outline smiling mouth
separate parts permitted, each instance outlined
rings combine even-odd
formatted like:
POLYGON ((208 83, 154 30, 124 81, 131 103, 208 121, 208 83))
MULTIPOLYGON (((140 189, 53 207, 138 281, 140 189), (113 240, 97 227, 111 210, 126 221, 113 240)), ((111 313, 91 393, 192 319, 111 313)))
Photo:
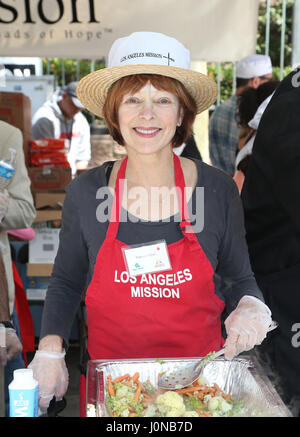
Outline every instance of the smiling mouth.
POLYGON ((157 133, 161 131, 161 129, 159 128, 134 128, 134 131, 139 135, 145 137, 152 137, 156 135, 157 133))

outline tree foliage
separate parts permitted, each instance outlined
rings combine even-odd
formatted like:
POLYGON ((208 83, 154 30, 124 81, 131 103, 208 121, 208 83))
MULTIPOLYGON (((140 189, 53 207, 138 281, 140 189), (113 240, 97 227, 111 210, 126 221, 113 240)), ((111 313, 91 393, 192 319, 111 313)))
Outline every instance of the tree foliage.
POLYGON ((55 75, 58 81, 58 86, 62 86, 63 82, 63 68, 64 70, 64 76, 66 84, 72 81, 75 81, 88 74, 93 70, 91 69, 97 70, 103 68, 105 64, 103 59, 97 60, 93 63, 89 60, 81 60, 67 59, 63 60, 59 58, 55 58, 49 59, 43 58, 43 74, 51 74, 55 75))
MULTIPOLYGON (((270 7, 270 26, 269 49, 269 55, 272 61, 274 78, 280 80, 280 56, 281 40, 282 18, 282 0, 272 0, 270 7)), ((291 65, 292 43, 292 26, 293 8, 294 0, 286 0, 286 18, 285 27, 284 50, 284 65, 283 76, 289 74, 292 69, 291 65)), ((220 70, 220 100, 221 102, 229 98, 233 92, 233 63, 222 63, 220 70)), ((266 1, 261 1, 259 8, 257 38, 256 53, 261 54, 265 54, 266 44, 267 3, 266 1)), ((217 64, 213 63, 208 65, 208 73, 213 79, 217 81, 218 73, 218 68, 217 64)))
MULTIPOLYGON (((280 64, 281 31, 282 27, 282 0, 278 0, 270 4, 270 33, 269 54, 272 60, 274 66, 279 66, 280 64)), ((284 48, 284 65, 287 66, 291 64, 292 44, 292 24, 294 0, 286 0, 286 16, 285 25, 284 48)), ((265 54, 266 43, 266 39, 265 35, 266 31, 267 13, 267 2, 265 1, 260 3, 259 11, 258 24, 257 42, 256 53, 265 54)))

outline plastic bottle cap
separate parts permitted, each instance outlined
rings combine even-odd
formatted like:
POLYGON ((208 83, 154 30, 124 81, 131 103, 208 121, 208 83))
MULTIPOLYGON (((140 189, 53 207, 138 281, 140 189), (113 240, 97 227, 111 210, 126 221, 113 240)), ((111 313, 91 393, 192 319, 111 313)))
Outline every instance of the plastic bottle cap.
POLYGON ((27 369, 20 369, 14 370, 14 374, 13 372, 14 378, 17 382, 18 381, 22 380, 23 382, 24 380, 31 381, 33 378, 33 373, 32 369, 31 369, 25 368, 27 369))
POLYGON ((1 160, 0 163, 1 166, 3 167, 11 170, 11 169, 13 170, 14 168, 11 164, 1 160))

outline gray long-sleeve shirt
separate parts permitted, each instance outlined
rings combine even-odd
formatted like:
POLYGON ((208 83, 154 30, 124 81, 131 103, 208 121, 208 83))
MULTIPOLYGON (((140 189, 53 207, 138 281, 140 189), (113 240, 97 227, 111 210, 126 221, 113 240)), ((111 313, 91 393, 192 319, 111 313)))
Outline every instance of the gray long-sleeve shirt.
MULTIPOLYGON (((106 163, 99 167, 89 170, 76 179, 68 186, 62 214, 63 223, 60 235, 60 243, 45 303, 40 337, 51 334, 61 335, 67 345, 74 317, 78 309, 81 297, 92 277, 97 256, 106 235, 109 221, 99 222, 99 213, 102 209, 101 217, 110 212, 112 197, 108 190, 104 196, 102 190, 107 186, 106 169, 110 163, 106 163)), ((252 295, 264 300, 251 270, 245 236, 242 205, 235 183, 225 173, 195 159, 198 172, 197 188, 201 188, 198 193, 196 188, 188 204, 191 220, 197 218, 193 226, 198 240, 215 273, 214 275, 215 293, 233 309, 243 295, 252 295), (201 203, 201 193, 205 195, 202 199, 204 203, 201 203)), ((122 210, 117 239, 129 245, 165 239, 168 245, 184 237, 178 225, 179 217, 175 215, 171 219, 154 222, 138 220, 129 215, 129 220, 124 220, 126 213, 122 210)))

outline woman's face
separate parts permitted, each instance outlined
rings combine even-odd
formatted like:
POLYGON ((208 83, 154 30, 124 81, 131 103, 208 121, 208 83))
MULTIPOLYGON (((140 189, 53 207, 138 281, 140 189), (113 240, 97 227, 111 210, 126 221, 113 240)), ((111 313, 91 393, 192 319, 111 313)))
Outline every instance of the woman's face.
POLYGON ((178 98, 174 95, 166 91, 157 89, 149 82, 136 93, 129 93, 124 95, 119 108, 118 117, 120 130, 126 147, 134 149, 136 152, 146 154, 151 153, 155 153, 170 145, 175 133, 177 126, 180 126, 183 116, 183 112, 180 107, 178 98))

